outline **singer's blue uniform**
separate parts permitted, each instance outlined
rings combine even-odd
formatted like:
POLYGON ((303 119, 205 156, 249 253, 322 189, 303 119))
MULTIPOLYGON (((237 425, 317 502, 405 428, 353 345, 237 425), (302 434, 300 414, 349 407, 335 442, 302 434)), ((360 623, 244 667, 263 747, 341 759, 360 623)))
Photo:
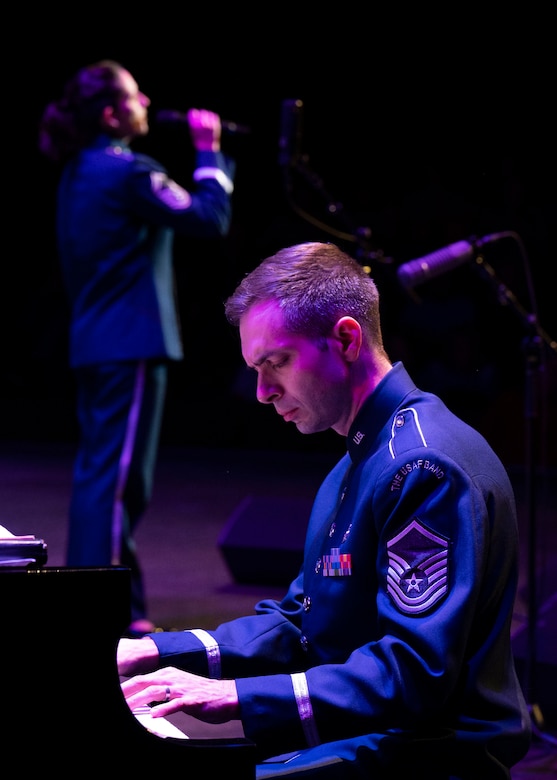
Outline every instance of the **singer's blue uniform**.
MULTIPOLYGON (((191 193, 170 179, 164 167, 150 157, 135 153, 123 142, 103 135, 66 164, 58 187, 57 226, 59 258, 70 305, 69 358, 75 374, 80 441, 74 468, 67 556, 68 566, 105 566, 118 563, 132 568, 131 620, 146 617, 145 594, 132 534, 150 498, 166 388, 168 361, 183 358, 173 267, 173 236, 178 232, 195 238, 220 239, 230 228, 234 165, 220 153, 196 152, 191 193)), ((192 263, 203 262, 203 258, 193 258, 192 263)))
POLYGON ((265 778, 431 778, 510 779, 510 768, 529 750, 530 720, 511 652, 510 629, 518 578, 517 518, 512 488, 503 465, 482 436, 452 414, 437 396, 418 390, 401 363, 396 363, 361 409, 347 437, 347 452, 320 486, 309 520, 302 570, 281 601, 261 600, 253 614, 221 625, 212 631, 200 630, 150 634, 160 652, 160 666, 173 665, 203 675, 236 679, 243 728, 259 750, 258 780, 265 778))

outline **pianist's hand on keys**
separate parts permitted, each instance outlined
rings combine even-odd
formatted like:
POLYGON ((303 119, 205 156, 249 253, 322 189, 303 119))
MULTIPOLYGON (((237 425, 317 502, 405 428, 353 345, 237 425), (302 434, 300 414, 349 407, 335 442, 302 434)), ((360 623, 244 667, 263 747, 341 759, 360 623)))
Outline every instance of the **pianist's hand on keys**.
MULTIPOLYGON (((210 679, 183 671, 173 667, 166 667, 150 673, 137 675, 121 683, 122 691, 132 711, 138 707, 152 704, 151 714, 152 718, 163 717, 181 711, 207 723, 217 724, 239 719, 239 705, 235 681, 210 679)), ((130 641, 143 643, 144 639, 130 641)))

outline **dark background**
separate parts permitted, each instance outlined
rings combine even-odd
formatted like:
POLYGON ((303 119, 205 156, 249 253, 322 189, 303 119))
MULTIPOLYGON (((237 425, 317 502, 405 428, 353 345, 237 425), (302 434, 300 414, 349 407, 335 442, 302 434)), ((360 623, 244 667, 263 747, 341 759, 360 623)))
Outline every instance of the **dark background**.
MULTIPOLYGON (((544 338, 557 339, 557 321, 553 279, 555 263, 555 48, 551 38, 552 22, 534 9, 504 16, 452 9, 450 16, 398 8, 389 10, 341 4, 327 11, 278 6, 192 9, 161 3, 144 11, 123 7, 51 8, 37 12, 11 11, 3 29, 14 46, 4 57, 4 269, 2 290, 3 346, 0 367, 0 422, 4 439, 74 441, 73 382, 66 363, 67 311, 57 267, 54 233, 55 169, 37 153, 37 124, 46 103, 60 96, 64 82, 83 64, 105 56, 124 63, 152 101, 151 110, 205 107, 252 129, 249 135, 225 136, 223 146, 237 161, 233 227, 227 240, 205 244, 177 237, 175 255, 186 359, 172 369, 162 440, 171 444, 305 449, 344 448, 334 433, 304 437, 253 400, 253 389, 243 370, 236 334, 224 322, 223 302, 239 280, 264 257, 291 242, 332 240, 370 267, 382 293, 385 339, 392 359, 403 359, 419 385, 443 395, 452 408, 482 430, 509 463, 522 464, 533 416, 537 461, 557 463, 555 353, 544 338), (395 271, 400 264, 458 241, 508 230, 519 236, 488 243, 481 254, 497 274, 494 287, 468 262, 416 288, 416 300, 401 287, 395 271), (284 100, 302 100, 298 166, 282 164, 279 153, 284 100), (532 320, 542 328, 542 339, 532 340, 532 320)), ((187 128, 152 124, 151 134, 133 146, 158 158, 181 184, 189 186, 192 158, 187 128)))

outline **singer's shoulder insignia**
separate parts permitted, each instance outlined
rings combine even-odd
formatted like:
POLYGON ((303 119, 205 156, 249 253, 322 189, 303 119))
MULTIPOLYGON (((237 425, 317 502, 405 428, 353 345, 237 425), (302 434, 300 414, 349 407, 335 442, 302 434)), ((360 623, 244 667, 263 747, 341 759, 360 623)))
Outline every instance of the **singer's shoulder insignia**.
POLYGON ((387 578, 387 590, 397 608, 406 615, 422 615, 440 602, 447 592, 449 567, 448 540, 426 528, 415 516, 403 530, 387 542, 388 563, 387 578))
POLYGON ((131 149, 127 147, 116 144, 110 144, 106 149, 106 154, 113 157, 125 159, 132 159, 134 155, 131 149))
POLYGON ((162 201, 169 207, 175 209, 183 209, 187 208, 191 205, 192 199, 188 191, 183 188, 171 179, 170 179, 166 173, 157 171, 151 171, 150 176, 152 190, 156 197, 162 201))

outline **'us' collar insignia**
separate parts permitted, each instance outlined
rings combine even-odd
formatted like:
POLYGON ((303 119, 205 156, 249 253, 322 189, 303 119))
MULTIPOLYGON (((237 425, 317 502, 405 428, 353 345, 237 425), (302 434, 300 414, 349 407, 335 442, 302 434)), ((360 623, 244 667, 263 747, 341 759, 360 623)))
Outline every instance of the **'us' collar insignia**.
POLYGON ((400 611, 406 614, 415 615, 425 613, 441 600, 448 588, 448 541, 428 529, 414 517, 403 530, 387 543, 389 565, 387 575, 387 590, 400 611))

